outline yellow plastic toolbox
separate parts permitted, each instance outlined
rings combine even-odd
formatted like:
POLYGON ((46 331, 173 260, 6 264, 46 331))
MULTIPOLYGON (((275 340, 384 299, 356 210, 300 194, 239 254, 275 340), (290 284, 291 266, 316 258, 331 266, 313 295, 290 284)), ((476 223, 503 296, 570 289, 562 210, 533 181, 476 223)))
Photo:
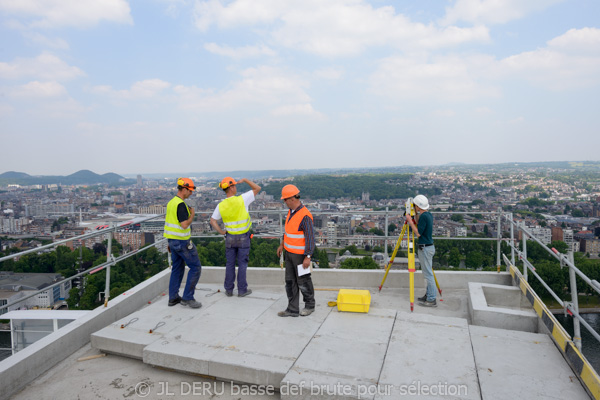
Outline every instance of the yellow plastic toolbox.
POLYGON ((371 299, 370 291, 366 290, 340 289, 338 293, 337 301, 337 305, 338 311, 353 312, 357 312, 368 313, 370 305, 371 299))

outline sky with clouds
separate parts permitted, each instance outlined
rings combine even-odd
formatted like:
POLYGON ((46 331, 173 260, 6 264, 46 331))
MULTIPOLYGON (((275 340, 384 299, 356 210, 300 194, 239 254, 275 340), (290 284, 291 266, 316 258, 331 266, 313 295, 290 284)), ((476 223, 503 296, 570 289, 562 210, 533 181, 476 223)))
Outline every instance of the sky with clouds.
POLYGON ((207 0, 0 0, 0 172, 17 171, 37 175, 70 174, 81 169, 129 174, 252 170, 438 165, 455 162, 482 163, 583 160, 600 160, 600 1, 594 0, 207 0))

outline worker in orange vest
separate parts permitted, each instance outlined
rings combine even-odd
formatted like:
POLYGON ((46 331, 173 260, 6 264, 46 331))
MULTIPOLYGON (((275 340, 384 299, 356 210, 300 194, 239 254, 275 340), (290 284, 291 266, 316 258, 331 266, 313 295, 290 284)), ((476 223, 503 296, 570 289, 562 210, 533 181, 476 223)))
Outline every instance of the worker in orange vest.
POLYGON ((285 185, 282 190, 282 199, 289 209, 285 224, 285 233, 282 241, 276 252, 279 258, 285 249, 284 261, 285 265, 285 284, 288 300, 287 309, 278 313, 279 317, 287 317, 308 316, 314 312, 315 306, 314 289, 310 272, 303 274, 299 277, 299 272, 305 272, 311 266, 311 260, 315 247, 315 242, 313 228, 313 219, 312 215, 300 200, 299 189, 293 185, 285 185), (301 312, 299 308, 299 292, 302 292, 305 307, 301 312))

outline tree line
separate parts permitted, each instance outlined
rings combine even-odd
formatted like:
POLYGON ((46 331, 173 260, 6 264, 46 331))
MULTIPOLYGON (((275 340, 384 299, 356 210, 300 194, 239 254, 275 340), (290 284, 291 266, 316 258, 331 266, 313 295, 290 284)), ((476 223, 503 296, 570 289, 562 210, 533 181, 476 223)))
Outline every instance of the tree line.
POLYGON ((369 192, 371 200, 394 199, 402 199, 414 196, 418 193, 428 196, 440 194, 442 190, 437 187, 427 188, 408 185, 412 174, 393 174, 353 174, 342 176, 318 175, 309 175, 296 177, 292 180, 270 183, 264 186, 263 191, 279 199, 282 187, 288 184, 293 184, 300 189, 301 196, 314 199, 355 198, 360 198, 363 192, 369 192))

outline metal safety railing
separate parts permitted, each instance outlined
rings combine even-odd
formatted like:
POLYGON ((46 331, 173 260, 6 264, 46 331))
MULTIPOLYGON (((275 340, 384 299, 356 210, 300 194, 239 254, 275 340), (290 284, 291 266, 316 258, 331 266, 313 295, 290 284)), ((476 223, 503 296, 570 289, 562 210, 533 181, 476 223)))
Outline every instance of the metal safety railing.
POLYGON ((508 243, 511 250, 511 258, 510 262, 515 266, 515 253, 523 265, 523 278, 527 281, 530 273, 534 276, 563 309, 568 314, 573 317, 573 341, 580 351, 582 346, 580 325, 583 325, 596 340, 600 343, 600 335, 587 322, 581 315, 579 310, 577 280, 577 276, 593 289, 596 293, 600 294, 600 284, 597 280, 592 280, 579 269, 575 266, 572 248, 569 249, 566 255, 559 252, 555 249, 547 246, 528 229, 524 224, 514 221, 512 213, 504 214, 505 219, 510 225, 511 241, 508 243), (569 289, 571 301, 563 301, 537 273, 535 267, 527 258, 527 239, 529 238, 535 242, 550 255, 560 262, 560 268, 569 267, 569 289), (514 236, 515 228, 522 233, 522 245, 520 250, 517 245, 517 241, 514 236))
MULTIPOLYGON (((110 298, 110 270, 115 264, 150 248, 163 246, 167 239, 160 240, 143 248, 115 257, 112 253, 112 242, 113 234, 127 226, 140 223, 158 218, 163 218, 166 214, 159 214, 118 224, 112 223, 107 228, 62 240, 46 245, 5 256, 0 258, 0 262, 53 248, 70 242, 87 240, 104 234, 108 239, 107 252, 107 261, 99 265, 94 266, 22 297, 12 302, 0 306, 0 311, 9 309, 14 306, 40 294, 78 278, 90 274, 106 270, 104 298, 104 306, 106 306, 110 298)), ((384 256, 386 263, 389 259, 388 250, 388 244, 396 241, 397 237, 389 234, 389 216, 403 216, 404 210, 390 210, 387 206, 385 210, 377 211, 366 210, 354 211, 311 211, 314 216, 326 215, 348 217, 359 215, 385 216, 385 227, 383 236, 369 235, 360 235, 334 236, 335 240, 348 243, 357 242, 383 242, 384 256)), ((497 215, 498 227, 497 238, 438 237, 433 239, 454 240, 482 240, 497 241, 497 270, 500 271, 501 216, 503 211, 499 208, 497 212, 461 212, 455 211, 449 212, 431 211, 435 214, 464 214, 497 215)), ((251 215, 277 215, 278 223, 278 232, 253 235, 258 238, 271 238, 282 239, 284 230, 284 219, 289 210, 283 209, 256 210, 250 211, 251 215)), ((221 235, 209 234, 211 235, 193 235, 194 238, 215 238, 221 235)), ((211 216, 211 212, 204 211, 199 211, 195 214, 211 216)), ((323 240, 330 238, 322 234, 318 239, 323 240)))
MULTIPOLYGON (((600 294, 600 283, 590 279, 574 265, 572 250, 565 255, 547 247, 523 224, 514 220, 512 213, 506 213, 499 207, 496 211, 490 212, 468 211, 432 211, 433 214, 477 214, 491 216, 490 221, 496 220, 496 238, 438 237, 433 238, 437 240, 485 240, 497 242, 496 261, 496 269, 500 273, 501 263, 501 244, 504 240, 510 247, 511 263, 515 265, 515 254, 523 264, 523 276, 527 281, 529 273, 538 279, 543 286, 565 311, 574 317, 574 341, 581 349, 580 323, 600 342, 600 337, 580 315, 578 305, 576 275, 600 294), (533 240, 560 262, 561 267, 569 267, 571 302, 563 301, 535 271, 535 268, 527 258, 527 238, 533 240), (522 247, 518 248, 515 232, 523 232, 522 247), (503 229, 510 231, 510 239, 502 238, 503 220, 506 224, 503 229)), ((145 247, 116 257, 112 253, 112 238, 114 233, 129 225, 165 217, 161 214, 137 219, 119 224, 113 224, 102 230, 73 237, 35 248, 6 256, 0 258, 0 262, 56 247, 74 241, 83 241, 101 235, 106 235, 108 240, 107 261, 22 297, 11 303, 0 305, 0 311, 8 309, 32 297, 80 277, 106 269, 104 300, 105 307, 110 297, 110 267, 151 247, 164 246, 166 238, 145 247)), ((387 209, 379 211, 363 210, 341 211, 311 211, 314 216, 350 217, 358 215, 385 216, 384 236, 362 235, 332 236, 320 235, 320 241, 331 238, 343 243, 362 242, 383 243, 385 261, 389 261, 388 244, 396 242, 397 237, 389 233, 389 217, 403 217, 404 210, 392 210, 387 209)), ((256 234, 255 237, 281 239, 284 231, 283 223, 288 210, 283 209, 254 210, 249 213, 254 216, 277 215, 278 227, 273 233, 256 234)), ((206 235, 193 235, 194 238, 215 238, 221 235, 208 234, 206 235)), ((210 216, 211 212, 199 211, 195 214, 210 216)))
POLYGON ((11 303, 0 305, 0 311, 7 309, 38 295, 60 286, 77 278, 106 269, 107 273, 105 292, 105 307, 110 297, 110 267, 123 260, 133 256, 152 247, 160 246, 166 239, 156 242, 150 245, 115 258, 112 253, 112 239, 114 232, 134 223, 139 223, 165 216, 162 214, 137 219, 119 224, 111 223, 111 226, 98 231, 85 234, 54 242, 53 243, 6 256, 0 258, 0 262, 21 257, 28 254, 35 253, 75 241, 83 241, 97 236, 106 235, 108 240, 107 253, 107 261, 99 265, 94 266, 60 281, 56 282, 41 289, 19 298, 11 303))

